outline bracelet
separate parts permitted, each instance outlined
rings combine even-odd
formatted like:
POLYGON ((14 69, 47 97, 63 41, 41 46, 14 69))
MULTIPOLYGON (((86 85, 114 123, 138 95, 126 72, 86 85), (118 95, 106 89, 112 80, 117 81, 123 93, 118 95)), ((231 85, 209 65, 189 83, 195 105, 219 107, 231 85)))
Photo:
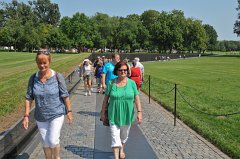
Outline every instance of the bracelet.
POLYGON ((28 119, 29 115, 24 115, 24 119, 26 116, 28 119))
POLYGON ((67 109, 67 113, 72 112, 72 110, 70 108, 68 111, 67 109))
POLYGON ((137 112, 141 112, 143 111, 139 111, 137 112))

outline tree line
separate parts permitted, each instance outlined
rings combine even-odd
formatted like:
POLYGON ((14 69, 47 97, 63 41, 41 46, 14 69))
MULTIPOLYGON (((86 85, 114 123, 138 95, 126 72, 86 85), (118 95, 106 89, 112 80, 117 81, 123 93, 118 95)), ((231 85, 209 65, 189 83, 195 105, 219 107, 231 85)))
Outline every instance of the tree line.
POLYGON ((95 50, 97 49, 103 51, 106 47, 112 51, 119 51, 132 52, 142 50, 149 52, 159 52, 163 53, 182 52, 202 52, 216 50, 225 51, 230 50, 239 49, 239 43, 235 41, 217 41, 218 34, 212 26, 208 24, 203 24, 200 20, 192 18, 186 18, 182 10, 174 10, 169 12, 152 10, 147 10, 140 15, 134 14, 127 15, 126 17, 112 16, 102 13, 97 13, 93 16, 87 16, 83 13, 76 12, 72 17, 65 16, 61 18, 58 4, 53 3, 49 0, 36 0, 25 3, 14 0, 10 3, 0 2, 0 46, 12 46, 18 51, 32 51, 39 48, 50 48, 56 50, 61 50, 75 48, 80 52, 86 49, 95 50))

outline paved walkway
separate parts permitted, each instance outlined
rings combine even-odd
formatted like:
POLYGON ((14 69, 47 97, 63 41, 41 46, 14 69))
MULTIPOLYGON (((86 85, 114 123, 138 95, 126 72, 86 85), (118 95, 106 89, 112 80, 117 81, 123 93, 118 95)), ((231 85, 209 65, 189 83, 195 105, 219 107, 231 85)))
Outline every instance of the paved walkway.
MULTIPOLYGON (((211 144, 193 131, 180 121, 177 120, 177 125, 173 127, 173 118, 172 114, 168 112, 155 102, 151 100, 151 104, 148 104, 148 97, 142 93, 140 95, 143 111, 143 122, 140 126, 134 123, 131 129, 129 140, 126 144, 126 159, 153 159, 157 158, 164 159, 217 159, 221 158, 228 159, 229 157, 227 156, 211 144)), ((104 127, 99 120, 99 110, 100 112, 103 96, 102 94, 93 93, 92 96, 84 96, 83 87, 81 82, 73 93, 71 98, 74 120, 72 127, 68 125, 66 119, 61 134, 61 155, 63 159, 108 159, 112 159, 113 155, 110 148, 110 144, 109 131, 108 127, 104 127)), ((32 159, 44 159, 44 155, 40 142, 38 134, 32 140, 28 147, 16 158, 19 159, 29 158, 32 159)))

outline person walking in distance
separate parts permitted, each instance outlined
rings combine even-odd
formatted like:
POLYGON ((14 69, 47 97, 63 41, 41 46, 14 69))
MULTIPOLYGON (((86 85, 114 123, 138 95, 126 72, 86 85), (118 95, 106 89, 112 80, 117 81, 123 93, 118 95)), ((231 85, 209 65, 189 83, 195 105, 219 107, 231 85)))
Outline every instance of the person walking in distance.
POLYGON ((85 96, 89 95, 90 97, 92 90, 92 78, 93 68, 89 59, 85 59, 83 63, 82 73, 83 77, 85 92, 84 96, 85 94, 85 96))
POLYGON ((72 122, 72 113, 69 96, 63 75, 51 69, 50 68, 51 61, 51 57, 50 53, 46 50, 40 50, 36 56, 36 62, 39 70, 30 77, 28 84, 26 96, 25 107, 25 112, 23 122, 23 128, 28 129, 30 108, 34 99, 35 101, 35 111, 34 115, 42 140, 45 157, 47 159, 52 159, 53 156, 56 159, 60 159, 60 133, 64 120, 64 115, 67 114, 68 122, 70 125, 72 122))
POLYGON ((98 87, 98 93, 102 92, 101 91, 102 86, 102 82, 101 79, 102 81, 102 76, 101 76, 103 69, 104 65, 103 67, 103 61, 99 60, 97 65, 95 71, 96 82, 98 87))
POLYGON ((106 65, 105 63, 101 76, 102 74, 102 83, 103 92, 104 94, 104 90, 106 89, 106 85, 107 86, 109 81, 117 77, 118 76, 113 73, 113 72, 116 62, 117 64, 120 60, 120 55, 118 54, 113 54, 112 57, 112 61, 107 63, 106 65))
POLYGON ((139 67, 136 67, 137 63, 136 60, 133 60, 131 70, 131 74, 130 78, 135 81, 138 91, 140 91, 140 87, 142 76, 142 75, 141 71, 139 67))
POLYGON ((134 106, 134 102, 137 109, 137 119, 139 123, 142 123, 142 110, 138 91, 135 82, 127 77, 129 69, 127 64, 123 61, 117 63, 115 67, 113 72, 117 77, 116 79, 110 80, 106 90, 104 99, 102 104, 101 117, 101 121, 106 121, 107 117, 109 119, 111 135, 111 146, 113 150, 114 155, 114 159, 119 159, 125 158, 124 145, 127 141, 131 125, 135 121, 134 106), (107 116, 106 115, 105 110, 109 110, 107 116))
MULTIPOLYGON (((136 67, 139 67, 141 71, 141 84, 144 82, 144 67, 142 63, 141 63, 139 58, 137 57, 134 58, 134 59, 136 62, 136 67)), ((140 85, 140 86, 141 86, 142 85, 140 85)))

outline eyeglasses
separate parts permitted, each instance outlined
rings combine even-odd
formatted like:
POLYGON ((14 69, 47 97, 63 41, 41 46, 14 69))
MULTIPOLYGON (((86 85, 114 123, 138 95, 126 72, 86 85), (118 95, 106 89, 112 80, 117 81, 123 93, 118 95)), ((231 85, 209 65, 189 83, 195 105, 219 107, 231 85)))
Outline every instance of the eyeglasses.
POLYGON ((40 51, 36 54, 38 55, 42 54, 46 55, 50 55, 50 52, 46 51, 40 51))
POLYGON ((126 69, 118 69, 119 72, 126 72, 128 70, 126 69))

